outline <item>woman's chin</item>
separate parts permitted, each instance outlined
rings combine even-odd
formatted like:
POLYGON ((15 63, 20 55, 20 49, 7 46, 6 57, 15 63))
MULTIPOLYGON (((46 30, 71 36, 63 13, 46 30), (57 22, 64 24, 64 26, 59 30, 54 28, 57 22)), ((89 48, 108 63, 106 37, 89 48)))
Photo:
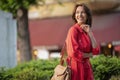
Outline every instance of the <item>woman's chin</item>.
POLYGON ((83 21, 79 21, 78 24, 80 24, 80 25, 85 23, 83 21))

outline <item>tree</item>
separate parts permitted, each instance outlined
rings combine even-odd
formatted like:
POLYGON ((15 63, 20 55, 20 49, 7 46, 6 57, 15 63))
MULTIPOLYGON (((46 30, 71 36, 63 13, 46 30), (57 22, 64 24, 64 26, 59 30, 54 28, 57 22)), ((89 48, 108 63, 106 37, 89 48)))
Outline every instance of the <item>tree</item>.
POLYGON ((0 0, 0 9, 8 12, 11 12, 17 20, 17 25, 18 39, 19 45, 18 43, 18 48, 20 51, 21 58, 21 62, 23 62, 28 61, 32 59, 32 55, 31 51, 32 53, 31 49, 29 36, 28 21, 28 10, 30 6, 38 3, 38 2, 39 1, 39 3, 41 3, 40 5, 44 4, 44 0, 5 0, 0 0))

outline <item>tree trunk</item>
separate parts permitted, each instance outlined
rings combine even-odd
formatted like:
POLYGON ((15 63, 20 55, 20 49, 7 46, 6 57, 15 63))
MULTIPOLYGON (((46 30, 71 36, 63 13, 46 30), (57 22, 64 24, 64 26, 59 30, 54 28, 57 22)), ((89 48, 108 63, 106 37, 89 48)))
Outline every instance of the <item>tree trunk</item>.
POLYGON ((20 63, 28 61, 30 61, 32 58, 31 48, 30 43, 29 33, 28 22, 28 10, 22 7, 23 8, 19 8, 17 12, 17 23, 18 37, 18 48, 20 52, 20 63))

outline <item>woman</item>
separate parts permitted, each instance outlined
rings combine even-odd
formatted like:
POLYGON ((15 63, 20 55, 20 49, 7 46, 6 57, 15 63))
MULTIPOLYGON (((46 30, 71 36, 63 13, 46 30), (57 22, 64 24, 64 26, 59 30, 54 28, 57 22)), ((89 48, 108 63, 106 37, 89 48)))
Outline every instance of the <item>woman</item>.
POLYGON ((91 29, 91 25, 92 19, 90 11, 87 6, 86 6, 83 4, 77 4, 75 7, 73 14, 73 16, 72 16, 74 21, 76 22, 75 25, 74 25, 69 29, 68 34, 66 40, 66 47, 68 55, 68 59, 67 60, 70 66, 71 66, 72 74, 72 80, 94 80, 93 75, 92 69, 89 59, 92 55, 93 53, 93 55, 97 55, 99 52, 99 46, 98 46, 94 37, 91 29))

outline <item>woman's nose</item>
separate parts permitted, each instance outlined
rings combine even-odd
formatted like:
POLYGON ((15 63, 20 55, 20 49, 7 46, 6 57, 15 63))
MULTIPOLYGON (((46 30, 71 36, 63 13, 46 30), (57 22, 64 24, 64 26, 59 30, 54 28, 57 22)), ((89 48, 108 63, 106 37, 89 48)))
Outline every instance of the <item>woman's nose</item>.
POLYGON ((82 13, 79 13, 80 16, 82 16, 82 13))

